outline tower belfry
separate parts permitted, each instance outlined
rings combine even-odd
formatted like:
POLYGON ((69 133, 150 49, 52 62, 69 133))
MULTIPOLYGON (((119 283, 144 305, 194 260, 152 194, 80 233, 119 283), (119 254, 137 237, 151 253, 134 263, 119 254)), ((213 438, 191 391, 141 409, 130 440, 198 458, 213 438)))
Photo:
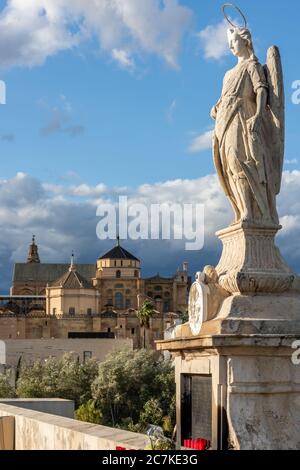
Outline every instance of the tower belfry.
POLYGON ((27 263, 40 263, 40 260, 38 251, 38 247, 36 243, 35 242, 35 236, 34 234, 32 238, 32 242, 29 246, 28 256, 27 259, 27 263))

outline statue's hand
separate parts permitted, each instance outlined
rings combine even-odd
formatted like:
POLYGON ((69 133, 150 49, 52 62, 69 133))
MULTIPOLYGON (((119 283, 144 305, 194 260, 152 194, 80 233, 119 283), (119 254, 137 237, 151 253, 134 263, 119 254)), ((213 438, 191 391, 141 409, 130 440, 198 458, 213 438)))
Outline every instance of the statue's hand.
POLYGON ((261 128, 262 121, 261 116, 257 115, 256 115, 248 121, 249 131, 254 134, 258 134, 261 128))

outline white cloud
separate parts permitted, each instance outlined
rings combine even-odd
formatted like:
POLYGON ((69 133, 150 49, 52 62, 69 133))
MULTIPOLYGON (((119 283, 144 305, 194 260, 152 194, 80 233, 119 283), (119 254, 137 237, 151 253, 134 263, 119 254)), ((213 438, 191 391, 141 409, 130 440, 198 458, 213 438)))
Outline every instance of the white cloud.
POLYGON ((133 69, 135 65, 135 63, 128 52, 123 49, 113 49, 112 52, 112 56, 115 61, 118 62, 121 67, 129 69, 133 69))
MULTIPOLYGON (((191 264, 191 274, 203 268, 204 264, 216 264, 219 258, 221 246, 214 232, 228 225, 233 219, 232 210, 221 189, 216 175, 209 175, 193 180, 181 179, 153 184, 145 184, 135 188, 113 189, 100 183, 93 186, 87 184, 63 186, 43 183, 23 173, 18 173, 16 177, 6 180, 0 180, 0 246, 1 290, 7 289, 10 284, 13 261, 25 261, 29 242, 33 233, 37 236, 42 262, 68 262, 71 251, 75 250, 78 261, 94 263, 98 256, 112 246, 113 241, 101 242, 96 238, 96 226, 99 220, 96 216, 96 205, 100 202, 116 202, 119 195, 127 194, 129 202, 142 202, 148 206, 153 203, 205 204, 205 242, 204 249, 198 252, 185 252, 185 240, 155 241, 125 241, 124 246, 142 259, 144 274, 150 275, 160 271, 166 275, 171 275, 186 258, 191 264)), ((300 247, 299 243, 300 225, 300 171, 285 171, 283 175, 282 191, 278 201, 279 212, 283 229, 279 234, 277 241, 286 260, 295 270, 300 271, 300 247)))
POLYGON ((209 25, 203 30, 198 33, 198 36, 204 50, 204 55, 206 59, 220 60, 230 52, 228 45, 227 35, 228 23, 224 20, 217 24, 213 25, 209 25))
POLYGON ((45 191, 53 194, 57 196, 73 196, 81 198, 90 198, 90 197, 94 198, 105 193, 108 193, 108 188, 104 184, 100 183, 95 186, 84 184, 75 185, 67 186, 44 183, 42 186, 45 191))
POLYGON ((78 186, 71 186, 69 194, 76 196, 85 197, 95 197, 105 193, 107 190, 106 186, 103 184, 99 184, 95 186, 90 186, 86 184, 82 184, 78 186))
POLYGON ((212 146, 212 140, 213 132, 211 129, 210 131, 203 132, 205 133, 199 135, 194 138, 188 149, 190 153, 196 153, 204 151, 210 149, 212 146))
POLYGON ((193 12, 188 8, 179 4, 179 0, 36 0, 7 0, 6 6, 2 11, 0 17, 0 63, 1 67, 24 66, 33 66, 43 64, 47 58, 54 55, 60 51, 71 49, 78 46, 84 41, 94 38, 98 40, 100 48, 109 54, 122 65, 127 67, 133 64, 133 56, 142 53, 155 54, 162 58, 172 67, 176 67, 179 52, 183 36, 189 28, 193 12))

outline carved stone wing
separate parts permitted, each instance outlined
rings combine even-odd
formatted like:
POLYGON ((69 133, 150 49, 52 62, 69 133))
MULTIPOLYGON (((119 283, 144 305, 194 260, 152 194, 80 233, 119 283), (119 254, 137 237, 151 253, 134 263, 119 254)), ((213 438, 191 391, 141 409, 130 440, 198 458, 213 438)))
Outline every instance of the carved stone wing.
POLYGON ((267 62, 264 68, 269 87, 268 104, 271 116, 271 127, 270 131, 271 135, 271 146, 276 194, 280 193, 284 155, 285 131, 285 114, 284 91, 284 86, 282 66, 280 54, 278 47, 273 46, 269 48, 267 55, 267 62))

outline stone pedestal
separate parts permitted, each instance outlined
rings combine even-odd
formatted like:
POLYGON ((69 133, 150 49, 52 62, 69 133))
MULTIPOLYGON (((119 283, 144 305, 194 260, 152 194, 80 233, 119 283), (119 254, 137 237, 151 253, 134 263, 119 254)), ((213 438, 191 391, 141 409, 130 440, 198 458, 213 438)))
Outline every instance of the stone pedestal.
MULTIPOLYGON (((229 297, 224 300, 215 318, 202 324, 201 335, 214 334, 235 334, 239 335, 244 334, 292 334, 300 332, 300 295, 293 293, 285 293, 287 294, 251 295, 234 295, 229 297)), ((178 336, 189 336, 192 334, 188 324, 182 326, 182 331, 178 331, 178 336)))
POLYGON ((207 266, 199 274, 190 291, 189 308, 190 322, 176 329, 176 340, 157 343, 158 349, 170 351, 175 360, 176 376, 178 447, 182 446, 185 440, 201 438, 211 440, 213 449, 277 449, 300 449, 300 366, 292 361, 294 351, 293 346, 300 348, 300 299, 299 280, 284 261, 274 241, 279 226, 256 226, 240 223, 223 230, 217 234, 223 245, 223 251, 218 267, 207 266))
MULTIPOLYGON (((184 401, 182 394, 183 381, 186 376, 200 376, 211 377, 212 385, 211 401, 212 449, 261 450, 300 449, 300 365, 293 365, 292 355, 295 351, 292 347, 295 341, 300 339, 300 335, 286 335, 280 334, 270 335, 256 334, 254 335, 222 335, 178 338, 171 341, 159 341, 156 346, 160 350, 169 350, 175 360, 177 400, 177 413, 178 447, 182 446, 183 440, 190 437, 182 435, 183 421, 187 417, 182 415, 182 405, 184 401)), ((191 397, 203 406, 207 406, 200 397, 191 397)))
POLYGON ((252 226, 245 223, 240 223, 227 228, 217 233, 217 235, 222 242, 223 246, 223 250, 221 258, 216 270, 219 277, 219 285, 231 294, 282 293, 287 291, 291 288, 295 276, 283 260, 279 251, 274 242, 275 235, 281 227, 279 226, 263 227, 252 226))

